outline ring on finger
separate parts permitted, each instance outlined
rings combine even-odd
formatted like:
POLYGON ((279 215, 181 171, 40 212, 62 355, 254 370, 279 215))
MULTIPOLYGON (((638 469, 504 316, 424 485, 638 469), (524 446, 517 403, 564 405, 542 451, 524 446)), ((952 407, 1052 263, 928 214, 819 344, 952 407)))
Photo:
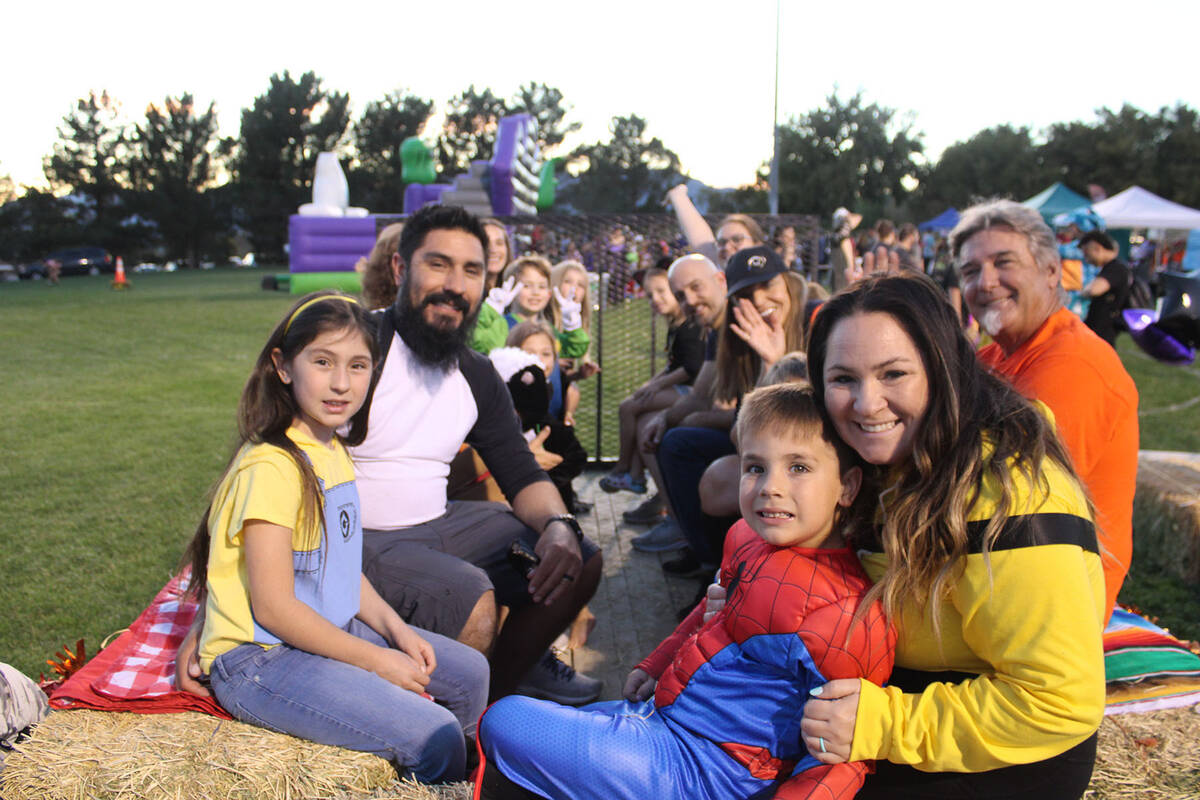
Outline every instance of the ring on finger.
POLYGON ((823 737, 818 737, 819 744, 821 752, 824 753, 828 752, 826 748, 825 743, 823 737))
POLYGON ((575 579, 573 575, 567 574, 563 574, 562 581, 569 582, 573 582, 575 579))

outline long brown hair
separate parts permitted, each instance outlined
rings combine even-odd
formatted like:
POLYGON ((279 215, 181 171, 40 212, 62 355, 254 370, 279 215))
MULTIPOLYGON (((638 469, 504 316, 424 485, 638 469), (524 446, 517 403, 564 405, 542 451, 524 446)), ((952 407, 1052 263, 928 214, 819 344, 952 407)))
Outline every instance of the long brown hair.
MULTIPOLYGON (((582 289, 583 295, 575 297, 575 301, 581 304, 581 318, 583 331, 591 333, 591 300, 589 286, 589 274, 581 262, 574 260, 564 260, 553 266, 551 273, 551 287, 560 289, 562 282, 569 271, 576 271, 582 274, 584 280, 582 289)), ((556 329, 562 329, 561 310, 555 299, 555 319, 552 321, 556 329)))
MULTIPOLYGON (((290 362, 320 334, 331 331, 356 330, 366 339, 373 363, 378 364, 378 348, 374 320, 354 298, 336 291, 314 293, 301 298, 275 327, 260 353, 242 392, 237 413, 238 439, 230 458, 210 493, 210 499, 247 443, 272 445, 289 454, 300 472, 302 485, 299 519, 316 520, 322 541, 324 537, 323 500, 318 480, 309 461, 287 432, 299 410, 290 385, 283 383, 272 360, 273 350, 280 349, 283 362, 290 362)), ((185 552, 182 565, 191 565, 190 593, 201 599, 205 596, 210 542, 209 518, 211 501, 185 552)), ((366 438, 369 407, 365 404, 352 416, 349 433, 340 439, 349 446, 359 444, 366 438)))
POLYGON ((921 274, 868 277, 829 299, 816 315, 808 350, 810 374, 822 412, 829 416, 824 401, 824 369, 828 341, 836 325, 853 314, 887 313, 911 339, 923 362, 930 396, 914 440, 912 455, 905 463, 889 466, 886 509, 878 541, 889 558, 886 570, 862 604, 881 598, 888 616, 896 620, 901 607, 911 599, 921 607, 931 607, 933 626, 939 626, 939 601, 961 570, 969 549, 967 518, 985 480, 1000 490, 995 510, 983 533, 982 549, 985 559, 1013 510, 1015 474, 1034 487, 1046 486, 1042 468, 1047 458, 1073 477, 1070 457, 1046 418, 1009 385, 982 367, 941 289, 921 274))
MULTIPOLYGON (((479 220, 485 231, 489 227, 495 227, 504 234, 505 252, 504 267, 508 265, 513 260, 513 250, 510 236, 504 223, 494 217, 484 217, 479 220)), ((497 285, 504 272, 503 267, 500 272, 495 274, 487 271, 484 289, 485 294, 497 285)), ((488 250, 490 256, 490 244, 488 250)))
MULTIPOLYGON (((758 353, 731 329, 735 322, 732 308, 737 299, 749 297, 755 286, 745 288, 730 298, 727 304, 719 336, 716 360, 717 375, 713 390, 713 399, 722 402, 737 401, 754 388, 761 377, 762 369, 762 360, 758 353)), ((785 279, 790 302, 787 315, 783 322, 785 334, 785 352, 805 350, 806 326, 805 310, 810 298, 810 286, 798 273, 782 273, 785 279)))

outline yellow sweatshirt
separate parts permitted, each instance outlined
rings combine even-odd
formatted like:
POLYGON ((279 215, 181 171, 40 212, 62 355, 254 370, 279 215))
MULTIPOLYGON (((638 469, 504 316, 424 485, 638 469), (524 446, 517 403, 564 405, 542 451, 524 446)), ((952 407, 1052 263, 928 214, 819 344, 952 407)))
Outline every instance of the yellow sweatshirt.
MULTIPOLYGON (((1049 460, 1043 466, 1043 485, 1036 486, 1014 469, 1014 499, 1010 514, 986 561, 980 547, 983 528, 993 515, 999 488, 987 478, 967 518, 973 542, 961 575, 940 603, 940 638, 934 635, 930 613, 905 607, 898 620, 897 667, 929 672, 956 671, 978 675, 957 683, 933 682, 917 695, 863 681, 850 759, 881 759, 931 772, 974 772, 1050 759, 1083 741, 1098 728, 1103 714, 1105 694, 1101 633, 1106 610, 1103 572, 1093 523, 1083 494, 1074 478, 1049 460)), ((863 565, 873 580, 879 580, 888 562, 882 552, 862 554, 863 565)))

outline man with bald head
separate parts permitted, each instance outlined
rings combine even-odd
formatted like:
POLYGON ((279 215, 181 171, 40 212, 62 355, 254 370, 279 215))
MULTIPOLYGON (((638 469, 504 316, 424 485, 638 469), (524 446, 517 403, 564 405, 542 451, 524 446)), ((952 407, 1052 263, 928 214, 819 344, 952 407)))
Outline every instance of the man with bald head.
POLYGON ((959 266, 963 296, 972 313, 994 342, 979 351, 980 360, 1013 383, 1026 397, 1045 403, 1054 414, 1057 430, 1096 506, 1109 614, 1131 562, 1132 505, 1136 482, 1138 446, 1137 389, 1114 350, 1062 304, 1061 269, 1056 241, 1039 213, 1011 201, 991 200, 966 210, 950 236, 950 248, 959 266))
POLYGON ((729 434, 734 418, 734 409, 716 407, 711 396, 716 377, 717 332, 724 318, 726 307, 726 282, 724 272, 705 255, 693 254, 676 260, 667 272, 671 287, 685 311, 708 330, 705 360, 694 382, 692 391, 654 418, 646 427, 642 441, 644 450, 657 456, 646 461, 658 463, 654 478, 667 498, 672 516, 633 542, 637 549, 656 552, 689 546, 692 550, 682 559, 664 564, 666 571, 686 576, 700 571, 700 566, 719 561, 719 551, 713 552, 714 527, 722 527, 718 535, 724 534, 724 521, 715 523, 700 511, 699 483, 705 469, 716 459, 735 452, 729 434))

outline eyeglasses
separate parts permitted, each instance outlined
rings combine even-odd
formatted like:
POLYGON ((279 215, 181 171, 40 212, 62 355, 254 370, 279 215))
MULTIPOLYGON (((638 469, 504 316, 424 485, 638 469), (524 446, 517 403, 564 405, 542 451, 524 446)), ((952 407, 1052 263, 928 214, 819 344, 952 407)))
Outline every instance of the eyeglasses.
POLYGON ((748 236, 740 234, 736 234, 729 237, 723 238, 718 238, 716 241, 719 247, 723 248, 727 245, 731 244, 736 247, 740 247, 745 242, 749 240, 748 236))

